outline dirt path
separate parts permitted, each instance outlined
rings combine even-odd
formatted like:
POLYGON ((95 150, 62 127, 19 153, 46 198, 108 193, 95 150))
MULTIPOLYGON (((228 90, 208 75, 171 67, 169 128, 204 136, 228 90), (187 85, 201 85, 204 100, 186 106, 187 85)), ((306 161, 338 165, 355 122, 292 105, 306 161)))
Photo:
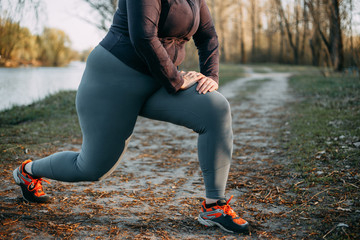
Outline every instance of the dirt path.
MULTIPOLYGON (((71 184, 53 181, 47 188, 54 198, 54 202, 47 205, 37 205, 22 203, 18 190, 10 178, 5 180, 5 189, 3 188, 1 212, 3 219, 12 217, 2 223, 2 232, 6 232, 5 238, 21 238, 41 239, 53 237, 91 239, 98 237, 102 239, 241 239, 272 238, 288 239, 301 237, 301 231, 296 229, 297 223, 289 217, 290 207, 294 197, 287 191, 294 182, 292 174, 284 170, 287 159, 283 156, 275 137, 284 123, 282 118, 286 113, 284 105, 292 99, 287 92, 287 79, 290 74, 272 73, 256 74, 247 67, 248 77, 237 80, 223 87, 220 91, 230 100, 233 116, 234 144, 233 162, 229 178, 227 196, 234 195, 231 206, 246 219, 250 222, 253 228, 250 236, 228 234, 216 228, 207 228, 197 223, 197 217, 204 190, 201 174, 197 160, 196 141, 196 134, 185 128, 162 122, 139 118, 133 137, 126 154, 118 168, 111 176, 102 182, 71 184), (244 89, 249 88, 249 82, 256 89, 246 96, 242 96, 244 89)), ((63 148, 75 150, 80 146, 70 145, 63 148)))

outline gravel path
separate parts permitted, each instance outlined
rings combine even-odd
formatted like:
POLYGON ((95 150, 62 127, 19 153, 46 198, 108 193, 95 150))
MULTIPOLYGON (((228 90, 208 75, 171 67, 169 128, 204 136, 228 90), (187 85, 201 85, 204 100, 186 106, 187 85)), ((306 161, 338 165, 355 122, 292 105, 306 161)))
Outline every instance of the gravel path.
MULTIPOLYGON (((228 234, 217 228, 206 228, 196 221, 204 193, 204 189, 196 151, 197 135, 190 130, 167 123, 139 118, 127 152, 116 171, 108 178, 101 182, 72 184, 53 181, 47 188, 49 193, 54 197, 54 202, 46 205, 25 204, 21 201, 16 187, 11 182, 6 189, 9 197, 4 200, 7 205, 16 202, 15 207, 18 212, 20 220, 3 224, 11 234, 14 239, 28 237, 32 239, 43 239, 56 237, 74 239, 93 239, 97 237, 104 239, 236 239, 238 235, 228 234)), ((228 98, 232 108, 234 137, 234 152, 232 168, 229 176, 227 196, 235 195, 230 205, 252 225, 251 236, 241 236, 247 239, 270 238, 288 239, 295 238, 299 231, 288 226, 297 226, 289 215, 293 196, 287 191, 293 183, 292 174, 283 170, 287 160, 283 155, 278 143, 275 138, 284 124, 283 118, 286 113, 285 104, 292 100, 287 91, 287 78, 291 75, 286 73, 254 73, 251 68, 246 68, 248 75, 221 88, 221 92, 228 98), (256 90, 242 97, 250 83, 256 86, 256 90)), ((78 149, 80 146, 68 145, 64 149, 78 149)))

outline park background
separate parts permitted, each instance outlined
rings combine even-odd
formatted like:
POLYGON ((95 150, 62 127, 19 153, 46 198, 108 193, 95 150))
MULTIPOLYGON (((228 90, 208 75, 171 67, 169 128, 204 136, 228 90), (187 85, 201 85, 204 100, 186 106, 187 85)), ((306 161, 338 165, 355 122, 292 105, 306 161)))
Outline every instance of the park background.
MULTIPOLYGON (((301 64, 325 67, 340 71, 348 67, 359 66, 360 26, 360 2, 351 0, 336 1, 332 0, 318 0, 314 1, 302 0, 252 0, 248 1, 236 0, 212 0, 207 2, 213 17, 218 34, 220 43, 221 61, 236 63, 274 63, 301 64)), ((42 1, 38 0, 18 1, 1 0, 0 5, 0 56, 0 65, 9 67, 22 65, 63 66, 75 59, 84 60, 89 52, 102 38, 110 27, 117 1, 108 0, 96 1, 87 0, 69 1, 42 1)), ((195 51, 188 51, 188 56, 186 64, 195 65, 196 61, 195 51)), ((194 45, 188 44, 188 48, 193 49, 194 45)))
MULTIPOLYGON (((360 85, 359 72, 360 50, 360 2, 352 0, 207 0, 219 36, 221 57, 220 74, 220 89, 229 89, 236 93, 229 100, 232 107, 235 134, 233 164, 228 183, 228 191, 234 193, 236 201, 230 202, 235 209, 239 209, 253 227, 251 235, 240 237, 246 239, 358 239, 360 235, 360 173, 360 85), (281 104, 268 108, 276 98, 282 99, 281 104), (287 90, 276 95, 277 90, 285 86, 287 90)), ((115 0, 63 0, 0 0, 0 97, 19 99, 28 92, 34 92, 46 85, 70 81, 75 82, 70 91, 52 92, 30 102, 0 109, 0 165, 3 170, 0 174, 4 182, 0 195, 0 238, 65 239, 87 238, 116 239, 238 239, 239 237, 218 230, 206 229, 196 224, 201 180, 196 160, 195 137, 183 129, 174 131, 172 126, 141 119, 129 150, 130 158, 123 161, 124 168, 120 167, 109 180, 101 183, 72 185, 53 181, 45 187, 54 198, 54 204, 34 205, 22 202, 12 179, 12 170, 25 158, 37 159, 61 150, 79 150, 82 142, 74 104, 75 90, 81 75, 87 55, 105 35, 116 7, 115 0), (154 178, 141 185, 142 174, 147 172, 159 176, 167 171, 170 176, 161 184, 154 184, 154 178), (45 80, 30 87, 26 86, 23 93, 16 92, 30 78, 39 77, 39 71, 45 80), (7 88, 2 82, 6 76, 6 82, 17 82, 14 88, 7 88), (179 211, 171 201, 189 206, 179 211), (175 168, 187 170, 173 178, 175 168), (70 71, 77 74, 63 74, 70 71)), ((197 69, 197 57, 195 45, 191 41, 187 46, 187 58, 181 67, 185 69, 197 69)))

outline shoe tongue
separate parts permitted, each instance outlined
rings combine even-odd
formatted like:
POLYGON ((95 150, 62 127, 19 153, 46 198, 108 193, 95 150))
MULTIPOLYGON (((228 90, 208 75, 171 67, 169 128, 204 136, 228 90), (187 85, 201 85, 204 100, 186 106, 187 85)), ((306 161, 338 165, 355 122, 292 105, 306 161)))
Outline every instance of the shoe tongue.
POLYGON ((226 200, 222 199, 221 199, 216 202, 218 206, 222 206, 226 205, 226 200))

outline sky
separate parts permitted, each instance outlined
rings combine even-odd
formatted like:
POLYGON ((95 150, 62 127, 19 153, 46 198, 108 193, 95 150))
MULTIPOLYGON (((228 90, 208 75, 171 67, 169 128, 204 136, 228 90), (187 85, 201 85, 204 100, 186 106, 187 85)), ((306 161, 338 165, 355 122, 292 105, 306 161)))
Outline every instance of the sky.
POLYGON ((79 51, 88 49, 97 45, 101 41, 105 34, 105 32, 99 30, 94 26, 79 18, 78 15, 85 15, 91 13, 91 10, 89 6, 81 0, 46 0, 45 13, 43 17, 44 21, 44 25, 37 25, 33 22, 24 22, 24 26, 28 27, 34 33, 41 33, 44 26, 52 28, 57 28, 62 30, 70 37, 72 44, 72 48, 79 51))

